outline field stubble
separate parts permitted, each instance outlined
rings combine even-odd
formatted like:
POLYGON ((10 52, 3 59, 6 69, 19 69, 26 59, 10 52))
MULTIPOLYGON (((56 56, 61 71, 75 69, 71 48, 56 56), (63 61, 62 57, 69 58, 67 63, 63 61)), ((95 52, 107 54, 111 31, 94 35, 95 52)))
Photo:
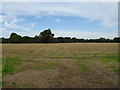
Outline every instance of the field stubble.
POLYGON ((49 87, 56 88, 105 88, 105 87, 109 88, 113 88, 118 87, 118 75, 120 70, 118 68, 118 62, 119 64, 118 57, 118 44, 116 43, 66 43, 62 43, 60 44, 4 44, 2 45, 3 53, 3 58, 2 56, 3 62, 3 87, 12 87, 33 88, 51 88, 49 87))

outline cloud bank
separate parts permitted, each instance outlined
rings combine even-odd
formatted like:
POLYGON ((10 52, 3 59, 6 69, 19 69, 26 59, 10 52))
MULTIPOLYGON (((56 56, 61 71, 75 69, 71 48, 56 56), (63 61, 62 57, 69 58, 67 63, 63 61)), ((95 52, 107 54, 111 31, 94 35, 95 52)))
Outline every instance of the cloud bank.
POLYGON ((106 2, 102 3, 98 2, 96 3, 90 2, 82 3, 84 2, 78 3, 51 3, 53 2, 49 3, 34 3, 36 2, 30 3, 23 3, 19 2, 21 3, 3 3, 3 13, 7 14, 8 15, 15 15, 13 16, 20 15, 29 15, 37 17, 48 16, 48 15, 65 16, 75 16, 89 19, 91 21, 97 20, 101 21, 101 24, 107 26, 117 26, 117 22, 118 18, 117 19, 118 11, 118 3, 111 2, 111 3, 106 2))
MULTIPOLYGON (((78 3, 72 2, 73 3, 67 2, 45 2, 47 3, 43 2, 39 3, 33 2, 32 3, 28 2, 29 3, 21 2, 17 3, 7 2, 3 2, 2 5, 2 9, 0 9, 2 12, 0 16, 0 20, 4 27, 5 28, 18 28, 23 30, 18 32, 30 31, 28 32, 33 32, 32 29, 36 24, 34 23, 30 23, 31 27, 26 27, 19 25, 18 26, 18 22, 21 22, 25 20, 22 18, 18 18, 18 16, 33 16, 37 18, 41 18, 41 17, 53 15, 54 16, 67 16, 80 17, 88 20, 89 22, 98 21, 101 23, 99 24, 107 28, 116 27, 118 26, 118 3, 116 2, 103 2, 105 3, 99 2, 82 2, 78 3)), ((73 34, 74 35, 72 36, 77 35, 77 33, 75 34, 74 30, 69 32, 61 31, 61 32, 56 30, 55 34, 56 33, 62 34, 64 35, 68 34, 69 35, 73 34)), ((91 35, 96 34, 96 36, 101 36, 99 35, 104 33, 95 33, 98 31, 94 32, 90 32, 90 30, 88 34, 88 32, 83 33, 84 31, 85 30, 81 31, 82 35, 91 35)), ((61 21, 58 17, 58 19, 56 19, 57 24, 58 23, 61 21)), ((104 34, 105 37, 105 35, 108 36, 108 35, 112 36, 112 34, 104 34)))

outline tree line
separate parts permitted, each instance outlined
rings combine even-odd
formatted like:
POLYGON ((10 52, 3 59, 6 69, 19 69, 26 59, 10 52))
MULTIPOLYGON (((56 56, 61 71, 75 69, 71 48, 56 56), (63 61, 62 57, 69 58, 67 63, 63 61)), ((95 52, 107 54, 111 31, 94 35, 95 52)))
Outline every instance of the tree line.
POLYGON ((70 38, 72 37, 56 37, 55 39, 53 32, 52 34, 51 29, 47 29, 45 30, 38 35, 39 36, 36 35, 35 37, 23 36, 23 37, 19 35, 16 33, 11 33, 10 37, 8 38, 3 38, 5 37, 0 38, 1 43, 78 43, 82 42, 87 43, 87 42, 100 43, 112 43, 117 42, 115 43, 120 43, 120 37, 116 37, 112 39, 106 39, 102 37, 98 39, 83 39, 85 38, 80 39, 75 37, 70 38))

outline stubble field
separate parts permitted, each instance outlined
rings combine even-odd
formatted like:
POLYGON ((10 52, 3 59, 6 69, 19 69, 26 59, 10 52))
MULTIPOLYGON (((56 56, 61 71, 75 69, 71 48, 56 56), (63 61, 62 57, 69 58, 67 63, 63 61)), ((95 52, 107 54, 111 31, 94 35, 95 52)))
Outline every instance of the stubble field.
POLYGON ((59 44, 2 44, 2 80, 3 88, 117 88, 118 86, 118 76, 120 72, 120 70, 118 66, 118 64, 120 60, 118 60, 118 44, 116 43, 61 43, 59 44))

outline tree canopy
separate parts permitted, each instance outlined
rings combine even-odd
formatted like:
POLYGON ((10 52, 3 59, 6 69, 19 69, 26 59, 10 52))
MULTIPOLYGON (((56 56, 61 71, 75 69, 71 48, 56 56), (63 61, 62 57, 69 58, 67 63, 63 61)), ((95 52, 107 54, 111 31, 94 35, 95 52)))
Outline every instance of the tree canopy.
POLYGON ((87 43, 87 42, 102 43, 107 43, 105 42, 110 43, 114 43, 115 42, 120 43, 120 37, 116 37, 112 39, 108 39, 101 37, 97 39, 87 39, 81 38, 81 39, 74 37, 70 38, 72 37, 58 37, 54 38, 54 35, 51 31, 51 29, 47 29, 42 32, 39 32, 41 33, 37 36, 36 34, 35 37, 23 36, 24 37, 21 36, 16 33, 11 33, 10 37, 8 38, 3 38, 5 37, 0 38, 1 41, 2 39, 2 43, 78 43, 82 42, 87 43))
POLYGON ((12 33, 10 36, 10 37, 8 41, 11 43, 21 43, 22 41, 22 37, 21 36, 16 34, 17 33, 12 33))
POLYGON ((47 29, 45 30, 39 34, 40 40, 41 38, 41 42, 45 43, 49 43, 53 40, 54 34, 53 35, 50 29, 47 29))

